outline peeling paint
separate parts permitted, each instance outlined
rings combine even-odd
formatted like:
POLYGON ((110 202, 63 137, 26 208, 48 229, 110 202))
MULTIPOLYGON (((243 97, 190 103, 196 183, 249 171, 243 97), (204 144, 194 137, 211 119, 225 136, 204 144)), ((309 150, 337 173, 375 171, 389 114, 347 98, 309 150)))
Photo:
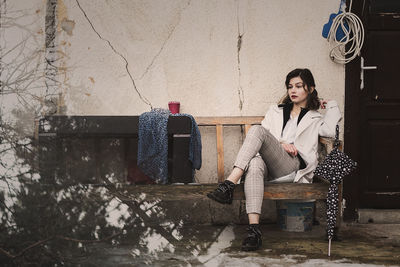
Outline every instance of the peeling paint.
POLYGON ((238 79, 238 88, 239 106, 239 110, 242 111, 244 102, 244 92, 241 83, 241 74, 240 55, 241 48, 242 46, 244 32, 243 34, 240 29, 239 9, 239 0, 237 3, 237 35, 238 33, 237 40, 237 59, 238 79))
POLYGON ((61 23, 61 27, 63 31, 64 30, 67 34, 71 36, 72 34, 72 32, 75 26, 75 21, 66 19, 67 18, 64 18, 61 23))
POLYGON ((243 89, 241 85, 241 76, 240 57, 240 52, 242 41, 243 34, 240 34, 240 32, 238 33, 237 50, 237 62, 238 68, 238 87, 239 105, 239 110, 242 111, 243 107, 244 98, 244 94, 243 89))
POLYGON ((57 26, 57 31, 60 32, 61 32, 62 28, 62 21, 63 21, 68 18, 67 13, 67 8, 63 0, 56 0, 57 4, 57 14, 56 12, 57 17, 57 21, 59 22, 57 26))

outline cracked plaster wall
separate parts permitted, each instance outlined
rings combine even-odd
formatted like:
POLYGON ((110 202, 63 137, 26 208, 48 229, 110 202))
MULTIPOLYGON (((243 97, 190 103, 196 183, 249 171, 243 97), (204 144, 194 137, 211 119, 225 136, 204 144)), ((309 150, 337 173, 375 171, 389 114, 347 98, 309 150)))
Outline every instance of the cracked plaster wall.
POLYGON ((59 21, 69 21, 74 27, 68 31, 59 31, 59 41, 71 44, 65 51, 65 62, 69 69, 66 96, 67 114, 139 114, 150 109, 138 96, 127 73, 123 59, 112 50, 106 40, 129 62, 129 69, 139 91, 153 106, 166 108, 169 100, 180 100, 182 111, 200 116, 227 115, 263 115, 270 104, 276 102, 284 92, 283 80, 287 72, 296 67, 308 67, 314 72, 320 94, 326 98, 334 97, 343 103, 344 79, 344 68, 331 62, 328 56, 328 45, 321 35, 321 30, 329 15, 337 9, 338 1, 303 0, 294 2, 289 0, 271 1, 201 1, 197 0, 151 1, 101 1, 87 0, 78 2, 73 0, 59 1, 60 13, 59 21), (242 91, 243 106, 240 110, 239 87, 242 91), (240 53, 238 53, 238 35, 242 35, 240 53), (100 39, 89 23, 88 19, 96 30, 105 40, 100 39), (81 10, 86 12, 86 18, 81 10))
MULTIPOLYGON (((330 62, 328 44, 321 36, 322 27, 327 21, 330 13, 336 12, 340 1, 322 0, 270 0, 266 1, 224 0, 155 0, 149 1, 57 0, 57 44, 60 57, 57 65, 66 73, 57 79, 61 82, 62 102, 66 114, 113 115, 137 115, 150 110, 150 106, 166 108, 169 100, 181 101, 181 111, 196 116, 264 115, 269 105, 277 102, 284 93, 284 78, 289 71, 297 67, 309 67, 314 74, 320 97, 337 99, 343 112, 344 102, 344 66, 330 62)), ((202 129, 203 141, 203 166, 196 176, 199 182, 214 182, 216 178, 215 129, 207 128, 202 129)), ((226 172, 230 169, 242 138, 239 129, 226 129, 225 156, 226 172)))

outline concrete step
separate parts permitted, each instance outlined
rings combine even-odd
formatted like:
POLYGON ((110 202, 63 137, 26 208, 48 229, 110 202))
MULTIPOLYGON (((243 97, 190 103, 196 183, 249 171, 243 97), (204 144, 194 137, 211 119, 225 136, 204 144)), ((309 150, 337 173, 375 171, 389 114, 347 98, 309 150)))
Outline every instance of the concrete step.
POLYGON ((361 223, 368 223, 387 224, 393 224, 400 223, 400 209, 359 209, 358 212, 358 222, 361 223))

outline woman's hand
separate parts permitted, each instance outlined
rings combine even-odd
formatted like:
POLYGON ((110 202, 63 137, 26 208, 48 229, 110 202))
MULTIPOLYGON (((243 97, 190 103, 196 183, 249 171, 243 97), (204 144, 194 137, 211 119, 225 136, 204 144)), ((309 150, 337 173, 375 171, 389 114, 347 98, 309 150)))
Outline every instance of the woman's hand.
POLYGON ((326 105, 328 101, 321 98, 319 99, 320 103, 320 107, 321 109, 325 109, 326 107, 326 105))
POLYGON ((284 150, 288 153, 293 156, 297 156, 298 152, 296 148, 293 144, 290 144, 282 143, 282 146, 284 150))

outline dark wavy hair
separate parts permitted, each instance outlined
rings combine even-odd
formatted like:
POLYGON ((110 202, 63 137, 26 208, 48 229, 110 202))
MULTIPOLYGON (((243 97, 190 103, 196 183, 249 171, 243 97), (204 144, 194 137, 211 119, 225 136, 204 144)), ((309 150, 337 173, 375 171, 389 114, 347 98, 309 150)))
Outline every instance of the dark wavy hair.
MULTIPOLYGON (((292 78, 299 77, 302 79, 304 88, 305 91, 308 92, 306 109, 307 108, 310 110, 318 110, 320 106, 320 104, 317 91, 315 88, 315 83, 314 78, 310 70, 306 68, 302 69, 298 68, 293 70, 287 74, 285 83, 286 87, 286 89, 288 89, 289 83, 292 78)), ((289 96, 287 92, 286 93, 286 94, 279 103, 286 104, 291 103, 290 97, 289 96)))

